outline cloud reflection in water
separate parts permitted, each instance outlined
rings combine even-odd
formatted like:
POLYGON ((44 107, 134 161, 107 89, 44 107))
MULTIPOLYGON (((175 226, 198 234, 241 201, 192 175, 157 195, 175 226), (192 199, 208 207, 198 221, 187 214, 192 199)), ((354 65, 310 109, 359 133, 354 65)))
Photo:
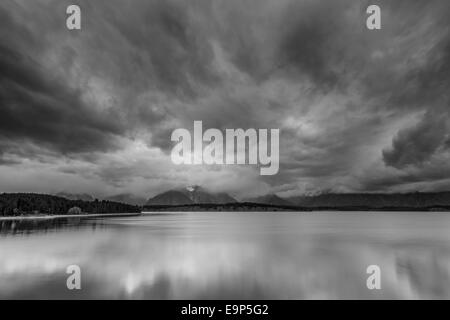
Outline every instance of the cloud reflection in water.
POLYGON ((0 298, 134 298, 171 299, 197 298, 202 299, 302 299, 391 298, 398 299, 433 298, 450 298, 450 217, 445 214, 413 213, 329 213, 244 213, 202 213, 154 215, 142 217, 98 220, 92 219, 66 224, 55 224, 49 228, 37 228, 33 233, 9 232, 2 231, 3 236, 0 241, 0 298), (82 272, 82 290, 78 292, 66 290, 66 267, 72 264, 80 265, 82 272), (382 272, 382 291, 368 290, 366 286, 366 267, 371 264, 380 265, 382 272))

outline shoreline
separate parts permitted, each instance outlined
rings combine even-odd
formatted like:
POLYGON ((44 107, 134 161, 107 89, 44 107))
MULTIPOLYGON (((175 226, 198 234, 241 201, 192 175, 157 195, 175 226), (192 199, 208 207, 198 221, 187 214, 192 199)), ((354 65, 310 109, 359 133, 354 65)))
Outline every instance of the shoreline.
POLYGON ((89 214, 67 215, 38 215, 22 216, 18 216, 0 217, 0 221, 21 220, 47 220, 63 218, 87 218, 91 217, 95 218, 102 217, 129 217, 138 216, 142 215, 142 211, 141 213, 128 213, 94 214, 89 214))

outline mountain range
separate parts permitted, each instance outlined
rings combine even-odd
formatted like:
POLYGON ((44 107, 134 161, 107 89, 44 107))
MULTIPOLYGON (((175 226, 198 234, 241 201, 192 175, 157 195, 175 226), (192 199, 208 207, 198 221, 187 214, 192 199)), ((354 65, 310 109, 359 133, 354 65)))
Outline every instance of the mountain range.
POLYGON ((119 194, 107 197, 104 200, 112 201, 121 203, 125 203, 127 204, 141 206, 145 204, 147 200, 144 198, 138 197, 128 193, 121 193, 123 194, 119 194))
POLYGON ((199 203, 206 204, 214 204, 233 203, 238 202, 237 200, 226 193, 213 193, 206 190, 199 186, 191 186, 181 189, 176 189, 167 191, 157 195, 151 198, 147 201, 146 205, 150 206, 153 205, 176 205, 199 204, 199 203))
POLYGON ((362 207, 379 208, 394 207, 398 208, 403 207, 414 208, 437 207, 443 207, 450 206, 450 192, 429 192, 425 193, 419 192, 414 192, 412 193, 404 193, 386 194, 378 193, 374 194, 356 193, 331 193, 312 196, 305 196, 291 197, 286 199, 294 205, 308 208, 321 207, 362 207))
POLYGON ((290 197, 281 197, 275 194, 270 194, 253 198, 248 198, 238 201, 232 197, 225 193, 210 193, 201 187, 195 186, 184 189, 170 190, 159 194, 148 200, 146 206, 173 206, 199 204, 223 204, 241 202, 239 203, 265 205, 275 207, 293 208, 313 210, 316 209, 363 210, 380 209, 387 210, 391 209, 396 210, 412 210, 425 209, 429 210, 436 209, 450 208, 450 192, 432 192, 424 193, 420 192, 387 194, 379 193, 367 194, 369 193, 330 193, 314 195, 290 197))
MULTIPOLYGON (((321 194, 290 197, 281 197, 275 194, 269 194, 262 196, 251 198, 246 198, 239 201, 227 193, 223 193, 212 192, 199 186, 187 186, 189 187, 169 190, 156 195, 147 200, 127 193, 120 194, 104 198, 105 200, 140 206, 174 206, 200 204, 211 204, 250 203, 273 206, 311 209, 320 208, 339 208, 343 209, 348 208, 367 210, 381 208, 409 208, 414 209, 440 207, 450 207, 450 192, 431 192, 425 193, 421 192, 388 194, 386 193, 327 193, 321 194)), ((55 195, 71 200, 93 201, 94 197, 88 194, 73 194, 62 192, 55 195)))
POLYGON ((269 194, 262 196, 253 198, 249 198, 242 200, 245 202, 273 205, 284 206, 292 206, 295 204, 294 203, 286 199, 280 197, 275 194, 269 194))

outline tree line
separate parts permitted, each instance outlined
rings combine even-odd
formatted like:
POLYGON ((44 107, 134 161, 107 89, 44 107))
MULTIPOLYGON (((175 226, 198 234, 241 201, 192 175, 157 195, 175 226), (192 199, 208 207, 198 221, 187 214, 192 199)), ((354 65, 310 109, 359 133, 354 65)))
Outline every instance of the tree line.
POLYGON ((61 215, 68 214, 70 209, 76 207, 80 208, 83 213, 89 213, 93 214, 98 213, 137 213, 141 212, 140 207, 116 202, 95 199, 94 201, 71 200, 55 196, 42 194, 24 193, 4 193, 0 195, 0 216, 14 216, 21 215, 44 214, 57 214, 61 215))

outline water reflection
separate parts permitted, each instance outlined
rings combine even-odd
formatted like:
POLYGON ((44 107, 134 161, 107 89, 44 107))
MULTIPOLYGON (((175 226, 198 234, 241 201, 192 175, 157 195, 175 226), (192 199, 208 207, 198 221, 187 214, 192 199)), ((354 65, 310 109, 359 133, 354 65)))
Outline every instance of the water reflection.
POLYGON ((2 225, 2 234, 8 235, 0 238, 0 298, 69 298, 234 299, 290 299, 329 298, 333 299, 358 298, 374 299, 381 298, 450 298, 450 216, 446 214, 400 213, 331 213, 292 213, 186 213, 153 215, 129 218, 92 219, 73 221, 54 221, 45 226, 40 223, 17 226, 11 232, 11 224, 2 225), (65 268, 72 264, 80 265, 82 272, 82 291, 67 291, 65 268), (366 267, 371 264, 380 265, 382 272, 382 290, 367 290, 366 285, 366 267))
MULTIPOLYGON (((0 220, 0 235, 5 236, 16 235, 27 235, 37 233, 46 233, 69 228, 72 229, 76 229, 82 227, 87 220, 80 218, 74 217, 69 218, 63 218, 49 219, 45 218, 35 219, 27 219, 5 220, 0 220)), ((103 223, 101 220, 96 221, 92 219, 89 223, 90 227, 94 228, 101 227, 103 223)))

